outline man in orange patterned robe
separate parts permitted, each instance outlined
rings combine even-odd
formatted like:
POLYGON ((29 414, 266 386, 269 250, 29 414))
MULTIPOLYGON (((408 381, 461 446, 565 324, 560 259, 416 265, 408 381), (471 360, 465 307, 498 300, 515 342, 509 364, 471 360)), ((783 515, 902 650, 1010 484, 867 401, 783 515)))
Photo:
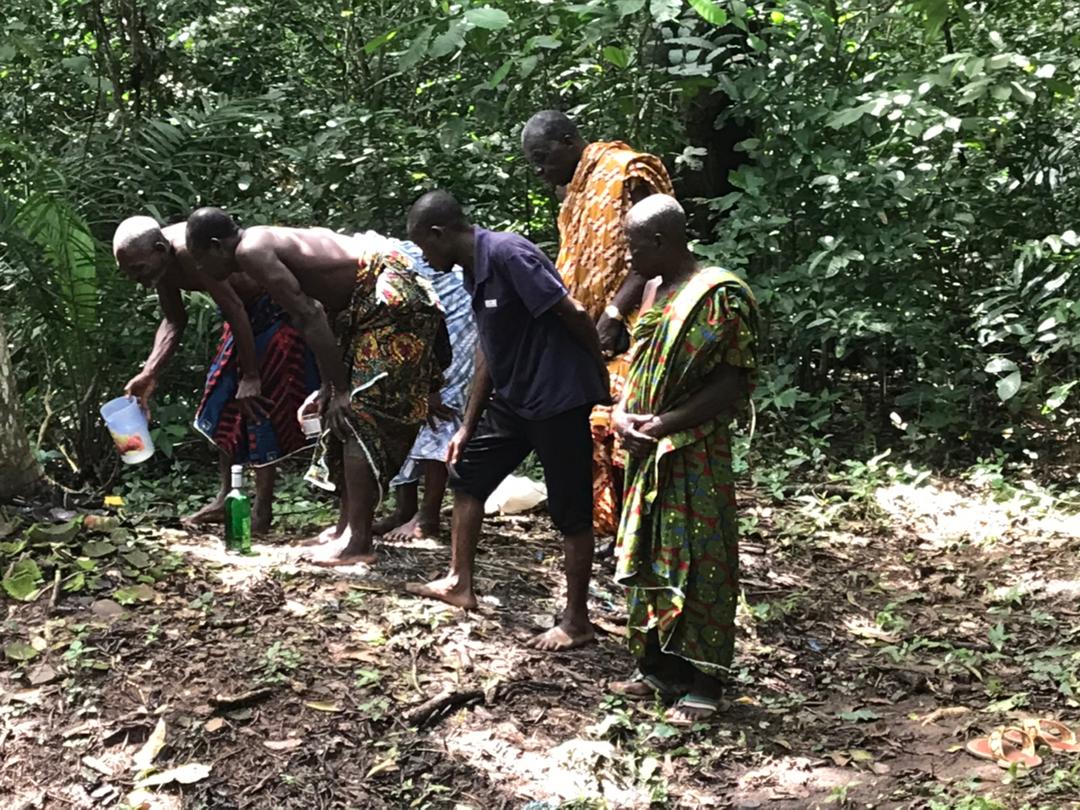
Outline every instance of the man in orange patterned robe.
MULTIPOLYGON (((637 312, 646 280, 630 273, 629 253, 622 221, 633 204, 654 193, 673 194, 670 178, 659 157, 637 152, 621 141, 586 143, 573 122, 563 113, 551 110, 537 113, 526 123, 522 136, 523 151, 539 177, 565 192, 558 221, 561 242, 556 266, 571 296, 581 303, 596 323, 602 348, 609 361, 612 401, 619 401, 628 365, 629 323, 637 312)), ((621 504, 623 461, 608 406, 596 406, 591 419, 594 442, 594 533, 599 537, 615 535, 621 504)))

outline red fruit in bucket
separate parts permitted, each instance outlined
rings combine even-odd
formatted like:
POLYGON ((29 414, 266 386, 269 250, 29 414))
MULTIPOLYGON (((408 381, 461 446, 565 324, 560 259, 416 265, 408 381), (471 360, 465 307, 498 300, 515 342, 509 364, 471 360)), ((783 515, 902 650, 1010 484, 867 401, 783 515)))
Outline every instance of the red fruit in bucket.
POLYGON ((135 434, 129 435, 114 435, 114 441, 119 451, 123 454, 145 450, 145 445, 140 435, 135 434))

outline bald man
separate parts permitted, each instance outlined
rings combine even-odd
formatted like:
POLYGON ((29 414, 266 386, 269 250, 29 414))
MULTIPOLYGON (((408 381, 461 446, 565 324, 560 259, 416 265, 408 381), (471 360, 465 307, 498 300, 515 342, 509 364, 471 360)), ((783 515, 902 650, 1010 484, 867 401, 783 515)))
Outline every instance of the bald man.
POLYGON ((374 512, 409 452, 423 422, 431 413, 441 411, 442 368, 449 364, 450 354, 445 322, 433 286, 415 272, 412 261, 397 242, 372 232, 349 237, 324 228, 253 227, 241 229, 221 208, 201 208, 188 217, 186 240, 199 268, 220 282, 240 272, 252 276, 289 315, 315 355, 323 382, 320 403, 324 433, 308 481, 327 490, 342 490, 342 511, 337 530, 328 535, 335 543, 349 528, 345 544, 317 551, 311 562, 325 566, 375 563, 372 524, 374 512), (341 345, 330 324, 340 318, 342 326, 341 345))
MULTIPOLYGON (((608 363, 612 398, 617 401, 628 365, 629 327, 639 305, 645 279, 630 272, 628 247, 622 221, 632 205, 651 194, 672 192, 671 181, 660 158, 636 151, 621 141, 587 143, 572 120, 559 110, 544 110, 531 117, 522 131, 522 148, 539 177, 564 193, 558 219, 560 246, 556 266, 564 284, 594 320, 608 363)), ((610 407, 598 406, 591 416, 593 443, 594 530, 598 536, 613 536, 618 523, 622 482, 622 455, 612 428, 610 407)))
POLYGON ((471 297, 479 340, 474 379, 463 422, 447 450, 454 496, 451 567, 448 576, 427 584, 409 583, 409 592, 468 609, 478 606, 473 587, 473 568, 487 496, 534 450, 542 465, 548 490, 548 510, 563 539, 568 602, 558 625, 536 636, 529 644, 544 651, 566 650, 588 643, 595 636, 588 617, 587 600, 593 552, 589 414, 594 404, 607 400, 608 383, 595 327, 586 312, 568 294, 549 259, 535 245, 517 234, 491 231, 471 225, 455 198, 438 190, 422 196, 409 210, 408 235, 436 271, 446 272, 456 265, 462 266, 465 286, 471 297))
POLYGON ((684 211, 671 196, 653 195, 633 206, 625 221, 634 272, 648 281, 635 334, 636 344, 622 397, 614 410, 614 421, 628 452, 623 518, 619 527, 615 581, 628 589, 628 646, 638 662, 639 673, 633 680, 611 684, 613 692, 639 698, 665 697, 675 702, 664 718, 671 724, 690 726, 719 712, 724 684, 732 665, 736 635, 735 617, 739 590, 738 524, 731 461, 730 424, 738 408, 746 404, 756 370, 757 306, 749 287, 734 274, 717 267, 700 267, 688 247, 684 211))
POLYGON ((221 486, 215 499, 183 522, 189 527, 222 521, 224 498, 230 487, 229 467, 236 463, 256 466, 256 492, 252 530, 262 534, 270 528, 275 471, 272 463, 310 445, 298 428, 294 414, 307 393, 319 386, 313 361, 296 331, 250 278, 240 274, 223 283, 198 271, 187 247, 184 222, 162 228, 154 218, 138 216, 125 219, 114 233, 113 252, 121 272, 139 284, 156 289, 163 315, 152 349, 141 371, 125 385, 125 394, 136 397, 149 416, 149 400, 157 386, 162 370, 176 351, 188 319, 182 291, 206 291, 220 309, 225 320, 223 336, 207 376, 205 389, 195 420, 195 428, 218 447, 221 486), (265 381, 260 373, 260 364, 267 369, 265 381))

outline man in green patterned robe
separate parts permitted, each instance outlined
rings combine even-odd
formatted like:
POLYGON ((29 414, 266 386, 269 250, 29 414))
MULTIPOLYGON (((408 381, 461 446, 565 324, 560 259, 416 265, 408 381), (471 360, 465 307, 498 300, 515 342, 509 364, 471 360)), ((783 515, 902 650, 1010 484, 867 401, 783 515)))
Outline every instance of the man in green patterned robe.
POLYGON ((623 398, 616 408, 615 423, 628 451, 624 505, 618 534, 616 581, 627 587, 629 607, 628 643, 640 667, 637 679, 611 685, 614 691, 633 697, 660 696, 676 700, 667 721, 687 725, 716 713, 725 676, 733 660, 738 589, 738 533, 730 447, 729 423, 752 389, 757 325, 756 302, 747 285, 732 273, 715 267, 699 268, 687 245, 685 214, 677 202, 667 195, 653 195, 636 205, 625 220, 634 272, 649 278, 633 340, 631 363, 623 398))

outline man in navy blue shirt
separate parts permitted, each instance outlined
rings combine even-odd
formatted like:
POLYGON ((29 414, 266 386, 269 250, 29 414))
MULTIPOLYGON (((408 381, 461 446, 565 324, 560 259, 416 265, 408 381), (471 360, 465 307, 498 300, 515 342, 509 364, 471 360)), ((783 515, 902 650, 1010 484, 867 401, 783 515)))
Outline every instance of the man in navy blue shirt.
POLYGON ((449 445, 450 485, 455 491, 450 574, 429 584, 409 584, 408 591, 468 609, 477 607, 472 576, 485 499, 534 450, 544 468, 550 515, 564 538, 567 602, 560 624, 529 642, 536 649, 555 651, 587 644, 594 636, 586 608, 593 553, 590 411, 595 404, 609 400, 607 373, 595 327, 585 310, 569 296, 550 260, 533 244, 517 234, 491 231, 470 225, 457 201, 447 192, 437 191, 421 196, 408 213, 408 235, 435 270, 446 272, 456 264, 464 269, 464 283, 471 296, 479 337, 474 380, 463 424, 449 445))

